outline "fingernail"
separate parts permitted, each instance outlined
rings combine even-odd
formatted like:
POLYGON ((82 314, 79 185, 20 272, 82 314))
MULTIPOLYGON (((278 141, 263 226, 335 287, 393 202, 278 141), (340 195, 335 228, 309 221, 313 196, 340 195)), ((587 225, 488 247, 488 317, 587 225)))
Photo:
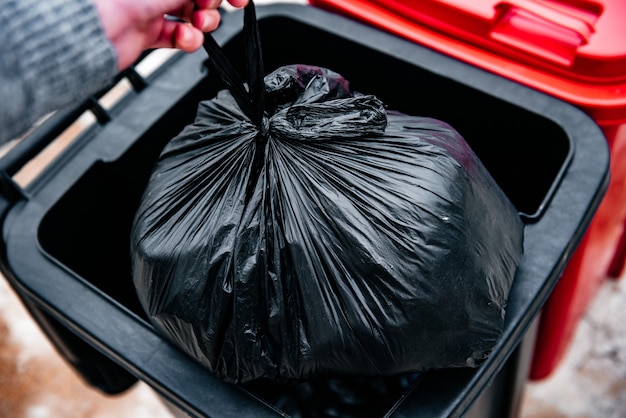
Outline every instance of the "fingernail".
POLYGON ((181 27, 180 29, 182 32, 181 36, 180 41, 184 46, 189 45, 192 39, 192 34, 188 27, 181 27))
POLYGON ((212 14, 207 15, 205 13, 202 19, 202 25, 201 30, 204 32, 210 31, 214 30, 217 26, 218 25, 217 20, 220 17, 216 17, 212 14))

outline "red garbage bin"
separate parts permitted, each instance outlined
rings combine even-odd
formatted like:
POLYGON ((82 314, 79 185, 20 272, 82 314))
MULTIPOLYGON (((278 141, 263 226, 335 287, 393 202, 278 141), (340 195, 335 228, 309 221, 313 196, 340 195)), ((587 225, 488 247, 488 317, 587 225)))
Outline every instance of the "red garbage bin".
POLYGON ((611 178, 607 194, 595 215, 585 236, 578 246, 542 311, 530 375, 535 380, 549 376, 556 367, 567 349, 577 324, 605 277, 619 277, 624 269, 626 254, 626 34, 626 1, 620 0, 420 0, 310 0, 310 4, 360 19, 390 32, 559 98, 581 108, 590 115, 603 130, 611 152, 611 178))

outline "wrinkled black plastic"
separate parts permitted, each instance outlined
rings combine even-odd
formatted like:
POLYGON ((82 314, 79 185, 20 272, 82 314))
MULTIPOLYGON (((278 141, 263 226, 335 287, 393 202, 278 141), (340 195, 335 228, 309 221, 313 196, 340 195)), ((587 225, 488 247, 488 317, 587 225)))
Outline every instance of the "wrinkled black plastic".
MULTIPOLYGON (((475 366, 487 357, 501 334, 507 297, 522 252, 523 226, 516 211, 460 135, 445 122, 389 111, 376 97, 352 93, 348 81, 331 70, 305 65, 281 67, 265 78, 265 89, 258 89, 252 76, 249 90, 232 77, 215 99, 200 103, 196 119, 166 146, 154 169, 135 219, 132 235, 133 274, 138 296, 152 323, 180 347, 226 381, 244 382, 262 378, 283 381, 320 376, 384 376, 439 368, 475 366)), ((246 8, 247 26, 254 8, 246 8)))

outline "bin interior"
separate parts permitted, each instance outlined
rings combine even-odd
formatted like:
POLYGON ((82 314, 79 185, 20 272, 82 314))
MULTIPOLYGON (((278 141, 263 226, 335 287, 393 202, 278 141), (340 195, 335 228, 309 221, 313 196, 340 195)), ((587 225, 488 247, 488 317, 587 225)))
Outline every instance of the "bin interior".
MULTIPOLYGON (((278 15, 259 21, 266 72, 271 71, 281 65, 301 63, 326 67, 341 74, 350 81, 354 90, 375 95, 386 103, 389 108, 413 115, 428 116, 448 122, 461 133, 525 219, 530 222, 541 217, 541 211, 572 152, 570 141, 565 131, 556 123, 541 115, 471 87, 471 80, 463 84, 435 73, 414 63, 348 40, 340 36, 278 15)), ((118 160, 96 163, 62 196, 43 218, 37 232, 42 250, 55 260, 135 314, 146 319, 136 297, 131 277, 130 232, 133 217, 151 170, 163 146, 194 118, 198 101, 215 96, 220 84, 209 71, 207 77, 166 113, 148 131, 139 133, 133 145, 118 160)), ((354 382, 370 402, 364 410, 388 409, 415 379, 414 375, 392 380, 380 380, 385 393, 362 391, 362 382, 354 382)), ((257 387, 251 389, 272 403, 289 408, 277 393, 286 393, 287 387, 261 385, 257 387)), ((223 47, 237 68, 243 67, 242 39, 236 36, 223 47)), ((313 386, 289 388, 305 395, 313 386)))

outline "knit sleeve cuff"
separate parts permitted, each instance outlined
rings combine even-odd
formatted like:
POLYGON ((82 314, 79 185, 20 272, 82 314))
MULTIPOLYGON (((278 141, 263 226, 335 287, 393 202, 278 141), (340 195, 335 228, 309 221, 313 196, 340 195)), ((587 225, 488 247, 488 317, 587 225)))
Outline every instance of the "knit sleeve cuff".
POLYGON ((3 82, 13 82, 13 90, 17 97, 13 97, 9 113, 13 113, 14 127, 24 123, 33 123, 35 119, 72 101, 83 97, 104 87, 117 72, 117 57, 113 46, 106 37, 93 0, 9 0, 0 13, 0 21, 4 26, 0 31, 5 35, 3 41, 3 82))

